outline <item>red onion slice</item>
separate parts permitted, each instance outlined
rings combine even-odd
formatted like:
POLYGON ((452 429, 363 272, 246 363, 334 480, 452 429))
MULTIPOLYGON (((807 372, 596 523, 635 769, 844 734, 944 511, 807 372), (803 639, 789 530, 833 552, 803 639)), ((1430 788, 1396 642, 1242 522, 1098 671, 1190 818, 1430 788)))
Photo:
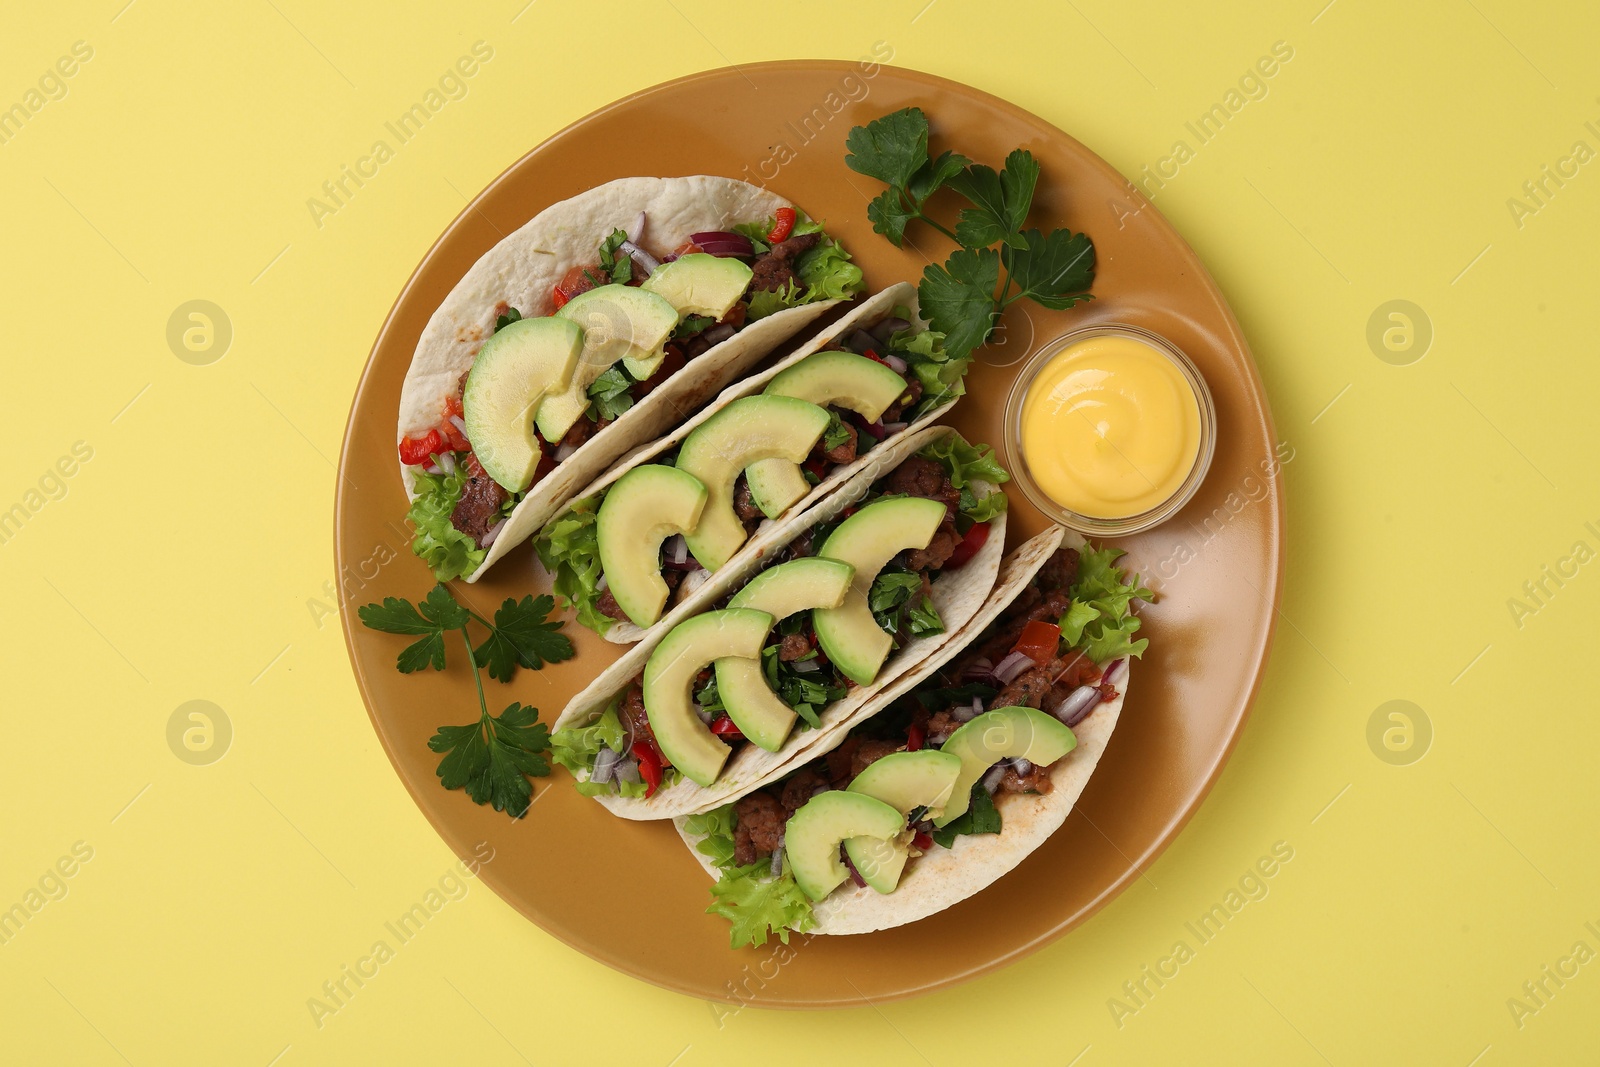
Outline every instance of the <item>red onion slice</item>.
POLYGON ((627 231, 627 242, 635 244, 641 239, 647 220, 646 212, 640 211, 632 224, 627 231))
POLYGON ((784 848, 780 839, 780 843, 773 853, 771 859, 770 873, 772 877, 776 878, 781 876, 784 856, 784 848))
POLYGON ((605 575, 602 573, 599 577, 596 583, 596 589, 599 591, 604 591, 608 589, 608 581, 605 575))
POLYGON ((682 534, 676 534, 669 539, 666 546, 666 558, 675 565, 682 565, 686 563, 688 555, 688 550, 685 538, 682 534))
POLYGON ((1028 760, 1022 757, 1018 757, 1012 760, 1012 765, 1019 775, 1027 775, 1033 768, 1033 764, 1028 760))
POLYGON ((911 324, 908 320, 897 317, 890 317, 880 322, 871 328, 870 332, 875 339, 883 344, 887 344, 894 334, 911 328, 911 324))
POLYGON ((660 266, 660 262, 640 247, 629 240, 623 242, 618 248, 629 256, 632 260, 644 269, 647 275, 655 271, 660 266))
POLYGON ((749 257, 754 255, 753 246, 748 238, 741 234, 729 231, 704 231, 690 235, 690 241, 707 253, 715 256, 732 257, 749 257))
POLYGON ((844 342, 847 348, 857 354, 863 354, 869 350, 875 349, 878 345, 877 339, 867 332, 857 329, 844 342))
POLYGON ((1005 657, 993 671, 995 678, 1003 685, 1009 685, 1025 670, 1035 665, 1034 661, 1024 653, 1017 651, 1013 651, 1005 657))
POLYGON ((1109 684, 1113 682, 1114 677, 1126 662, 1123 658, 1111 662, 1105 667, 1099 680, 1100 684, 1109 684))
POLYGON ((791 665, 796 672, 805 673, 812 673, 821 670, 820 664, 814 659, 801 660, 793 661, 791 665))
POLYGON ((857 888, 866 888, 866 882, 855 867, 841 843, 840 850, 840 856, 849 874, 851 879, 857 888))
POLYGON ((982 785, 986 792, 992 796, 998 789, 1006 768, 1005 763, 997 763, 982 777, 982 785))
POLYGON ((575 446, 563 443, 557 449, 555 456, 556 462, 562 462, 569 458, 576 450, 575 446))
POLYGON ((898 373, 904 375, 908 369, 906 361, 900 357, 890 354, 886 354, 882 356, 883 361, 892 369, 898 373))
POLYGON ((909 424, 905 422, 882 423, 885 436, 891 436, 905 430, 909 424))
POLYGON ((607 746, 602 746, 597 756, 590 775, 590 781, 596 783, 603 784, 610 781, 621 755, 607 746))
POLYGON ((705 330, 703 336, 708 345, 715 345, 734 335, 736 330, 731 324, 719 323, 705 330))
POLYGON ((456 472, 457 466, 454 455, 448 452, 443 452, 438 455, 437 460, 437 465, 443 473, 452 474, 456 472))
POLYGON ((882 441, 886 435, 885 429, 881 421, 869 423, 863 423, 861 429, 877 441, 882 441))
POLYGON ((631 757, 619 760, 614 771, 614 776, 618 782, 622 782, 630 784, 636 784, 641 780, 637 760, 631 757))
POLYGON ((486 530, 480 543, 480 548, 487 548, 491 546, 504 528, 508 521, 508 517, 503 517, 498 520, 486 530))
POLYGON ((1068 727, 1073 727, 1083 720, 1100 702, 1100 694, 1096 686, 1084 685, 1076 688, 1056 707, 1053 714, 1068 727))

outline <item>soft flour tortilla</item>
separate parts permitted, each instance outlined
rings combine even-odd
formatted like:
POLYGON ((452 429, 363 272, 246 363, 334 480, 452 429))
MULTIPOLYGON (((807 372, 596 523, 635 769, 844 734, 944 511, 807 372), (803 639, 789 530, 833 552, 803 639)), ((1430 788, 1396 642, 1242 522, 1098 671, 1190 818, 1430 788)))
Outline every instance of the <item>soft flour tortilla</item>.
MULTIPOLYGON (((1019 864, 1063 824, 1098 763, 1117 723, 1129 685, 1131 659, 1118 681, 1119 696, 1096 708, 1074 728, 1078 746, 1051 767, 1052 791, 1048 794, 1000 794, 994 799, 1004 826, 1000 834, 961 835, 950 849, 938 848, 909 862, 896 890, 888 895, 847 883, 813 907, 816 934, 859 934, 902 925, 932 915, 984 889, 1019 864)), ((1004 612, 1066 537, 1069 544, 1082 548, 1082 539, 1057 527, 1042 533, 1019 547, 1005 563, 993 594, 957 634, 921 664, 888 687, 855 720, 865 719, 905 696, 961 652, 1004 612)), ((696 847, 704 836, 686 833, 682 817, 675 824, 701 866, 715 879, 723 873, 696 847)), ((812 747, 805 760, 824 754, 845 739, 848 728, 831 733, 828 744, 812 747)))
MULTIPOLYGON (((793 732, 778 753, 747 744, 730 757, 712 787, 702 787, 684 777, 647 799, 604 794, 595 798, 618 816, 640 820, 659 819, 711 810, 785 774, 801 762, 837 745, 850 724, 901 674, 927 660, 980 609, 994 584, 1003 552, 1006 514, 995 517, 986 543, 964 566, 933 581, 930 595, 947 628, 945 633, 912 639, 888 658, 872 685, 859 686, 820 712, 821 727, 793 732)), ((815 525, 832 520, 867 493, 874 481, 893 470, 906 456, 956 431, 937 426, 902 434, 869 454, 871 461, 850 482, 806 512, 770 530, 739 576, 726 579, 726 567, 713 574, 720 587, 698 602, 702 609, 734 588, 760 566, 763 555, 782 547, 815 525)), ((634 646, 570 702, 555 722, 554 729, 583 725, 597 717, 642 669, 667 630, 655 628, 647 638, 634 646)))
MULTIPOLYGON (((648 218, 640 243, 664 253, 682 244, 694 232, 724 229, 738 222, 767 219, 789 202, 759 187, 724 177, 701 175, 677 178, 622 178, 546 208, 479 259, 435 312, 422 332, 402 389, 396 441, 438 425, 443 406, 492 330, 502 301, 532 317, 553 313, 548 294, 571 267, 593 261, 599 244, 616 228, 628 229, 642 210, 648 218)), ((755 322, 689 362, 546 475, 514 509, 479 568, 465 579, 470 583, 546 523, 562 507, 628 449, 665 431, 768 353, 842 301, 821 301, 778 312, 755 322)), ((409 498, 416 499, 412 469, 401 463, 402 478, 409 498)))
MULTIPOLYGON (((628 471, 678 447, 688 434, 733 400, 761 392, 775 376, 796 363, 861 328, 889 317, 896 306, 911 308, 913 329, 922 330, 929 326, 917 313, 915 286, 901 282, 868 299, 761 373, 738 381, 724 389, 713 402, 670 435, 636 449, 581 492, 574 495, 570 503, 602 493, 628 471)), ((632 644, 653 633, 664 633, 738 584, 759 564, 765 540, 775 527, 827 497, 877 458, 890 442, 871 449, 852 462, 833 469, 809 494, 777 518, 765 520, 760 528, 716 574, 671 607, 653 626, 644 629, 627 620, 616 621, 602 635, 609 643, 632 644)), ((894 440, 941 419, 953 406, 958 397, 925 414, 908 425, 894 440)), ((550 517, 555 522, 566 510, 565 506, 550 517)))

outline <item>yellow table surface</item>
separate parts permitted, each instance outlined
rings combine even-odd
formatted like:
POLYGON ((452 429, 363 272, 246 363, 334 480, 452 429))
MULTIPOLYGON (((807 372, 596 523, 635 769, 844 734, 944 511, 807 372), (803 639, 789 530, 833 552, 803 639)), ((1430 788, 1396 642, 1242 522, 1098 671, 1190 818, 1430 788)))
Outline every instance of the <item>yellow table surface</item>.
POLYGON ((802 1049, 861 1062, 1492 1064, 1593 1061, 1600 1025, 1600 852, 1593 844, 1600 597, 1596 282, 1600 220, 1599 16, 1578 6, 1463 0, 1416 6, 1357 0, 1199 4, 897 2, 762 7, 692 2, 331 5, 279 0, 213 5, 107 0, 9 9, 0 48, 0 134, 7 443, 0 451, 0 575, 5 587, 3 842, 0 914, 0 1058, 15 1064, 563 1063, 587 1055, 645 1065, 759 1062, 802 1049), (819 1014, 716 1007, 649 987, 574 954, 470 881, 400 787, 360 705, 333 610, 332 474, 350 397, 376 330, 415 263, 468 198, 543 137, 623 94, 700 69, 763 59, 866 56, 880 41, 900 64, 955 78, 1019 103, 1073 134, 1144 185, 1218 278, 1252 344, 1286 442, 1289 563, 1279 634, 1256 706, 1232 761, 1188 828, 1135 885, 1074 934, 1002 973, 926 999, 819 1014), (307 205, 478 41, 493 52, 429 123, 335 212, 307 205), (359 989, 345 976, 402 912, 441 886, 446 905, 359 989), (191 700, 213 704, 212 764, 184 763, 168 722, 191 700), (182 337, 193 300, 211 301, 214 335, 182 337), (1233 917, 1205 942, 1190 927, 1218 903, 1233 917), (1228 120, 1203 143, 1189 127, 1218 103, 1228 120), (1292 855, 1269 880, 1248 877, 1273 852, 1292 855), (337 1011, 309 1006, 343 978, 337 1011), (1277 50, 1272 78, 1250 73, 1277 50))

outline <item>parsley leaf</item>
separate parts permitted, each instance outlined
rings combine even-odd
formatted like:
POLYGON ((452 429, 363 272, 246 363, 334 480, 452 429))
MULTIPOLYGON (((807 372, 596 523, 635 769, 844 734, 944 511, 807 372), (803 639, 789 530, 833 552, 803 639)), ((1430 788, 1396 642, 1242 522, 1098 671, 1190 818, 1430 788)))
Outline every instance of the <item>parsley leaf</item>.
POLYGON ((963 358, 984 343, 999 313, 995 305, 995 291, 999 283, 1001 255, 992 249, 984 248, 975 251, 964 249, 954 251, 944 265, 927 265, 919 289, 919 307, 935 329, 945 335, 944 348, 952 357, 963 358))
POLYGON ((1035 228, 1020 233, 1021 244, 1008 244, 1001 249, 1000 255, 1011 280, 1021 289, 1017 297, 1027 297, 1049 309, 1064 310, 1083 300, 1091 299, 1087 292, 1094 280, 1095 256, 1093 245, 1087 236, 1062 229, 1045 234, 1035 228))
POLYGON ((746 866, 728 869, 710 891, 717 901, 706 909, 708 913, 720 915, 731 921, 730 944, 734 949, 746 945, 764 946, 770 933, 775 933, 784 944, 788 944, 789 932, 808 932, 815 924, 810 902, 799 889, 787 864, 779 878, 770 878, 770 862, 763 860, 746 866))
POLYGON ((514 702, 498 716, 490 717, 485 710, 478 722, 462 726, 440 726, 427 744, 432 751, 445 754, 436 771, 445 789, 465 788, 469 797, 478 804, 490 803, 497 811, 506 811, 514 817, 523 816, 531 802, 532 788, 527 776, 548 776, 550 766, 542 754, 549 746, 548 728, 537 721, 539 709, 514 702))
POLYGON ((540 669, 544 664, 564 661, 574 655, 572 643, 567 636, 558 632, 562 624, 545 621, 555 605, 550 595, 525 595, 520 602, 508 597, 495 614, 490 635, 473 653, 485 665, 490 677, 502 682, 509 682, 517 667, 540 669))
POLYGON ((601 244, 599 250, 599 262, 602 273, 606 276, 608 281, 614 284, 625 284, 632 279, 632 260, 627 254, 617 255, 620 245, 627 240, 627 232, 619 228, 612 231, 601 244))
POLYGON ((822 435, 822 448, 826 451, 834 449, 851 441, 856 435, 854 429, 846 425, 835 410, 828 408, 829 421, 822 435))
POLYGON ((1018 148, 1008 156, 1001 173, 983 164, 974 164, 948 181, 949 186, 975 205, 961 211, 955 231, 958 242, 965 248, 983 248, 998 242, 1014 245, 1019 244, 1019 233, 1030 208, 1040 169, 1031 153, 1018 148))
POLYGON ((725 869, 733 865, 734 847, 734 808, 732 803, 704 814, 687 816, 684 823, 685 833, 703 835, 703 839, 696 845, 697 851, 711 858, 716 867, 725 869))
POLYGON ((508 307, 507 311, 497 317, 494 329, 496 332, 515 322, 519 321, 522 317, 519 311, 514 307, 508 307))
POLYGON ((950 848, 957 836, 979 834, 996 834, 1002 831, 1001 817, 990 796, 980 781, 974 784, 968 810, 944 827, 933 830, 932 835, 935 842, 945 848, 950 848))
POLYGON ((676 341, 692 337, 702 332, 715 323, 715 319, 708 316, 689 314, 676 327, 672 336, 676 341))
POLYGON ((419 639, 401 651, 397 659, 397 669, 403 673, 411 673, 430 667, 435 670, 443 670, 445 666, 444 633, 449 630, 463 628, 470 616, 468 612, 457 604, 441 583, 435 586, 423 601, 420 610, 408 601, 392 597, 386 598, 381 605, 371 604, 361 607, 357 613, 365 626, 383 632, 406 635, 421 635, 419 639))
POLYGON ((928 156, 929 124, 925 114, 918 108, 907 108, 851 130, 847 138, 846 165, 857 172, 880 180, 890 187, 869 203, 868 216, 876 231, 901 247, 907 223, 922 219, 953 238, 953 234, 922 213, 922 206, 932 193, 958 176, 971 161, 949 150, 930 160, 928 156))
POLYGON ((614 419, 633 406, 633 399, 629 392, 634 381, 619 364, 606 369, 590 386, 586 394, 593 400, 592 409, 597 419, 602 420, 614 419))

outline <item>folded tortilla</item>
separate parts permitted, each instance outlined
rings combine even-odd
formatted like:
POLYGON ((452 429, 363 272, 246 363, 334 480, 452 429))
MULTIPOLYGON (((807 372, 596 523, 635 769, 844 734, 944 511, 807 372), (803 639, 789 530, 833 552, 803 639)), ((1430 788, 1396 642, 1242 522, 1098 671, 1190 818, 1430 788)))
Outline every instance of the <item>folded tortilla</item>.
MULTIPOLYGON (((676 248, 697 232, 726 229, 735 223, 768 218, 791 203, 762 188, 729 178, 700 175, 676 178, 630 177, 615 180, 549 207, 494 246, 463 277, 432 316, 421 335, 402 388, 396 442, 438 426, 446 398, 454 394, 482 344, 491 336, 502 304, 518 308, 527 318, 554 313, 549 294, 572 266, 593 262, 599 244, 615 229, 628 229, 642 211, 648 219, 641 240, 656 248, 676 248)), ((555 516, 574 496, 628 450, 663 433, 770 352, 842 301, 825 300, 786 309, 754 322, 692 360, 603 429, 594 434, 536 484, 514 508, 478 569, 465 578, 470 583, 555 516)), ((409 499, 416 499, 413 472, 402 462, 401 474, 409 499)))
MULTIPOLYGON (((593 496, 609 488, 628 471, 680 446, 688 434, 733 400, 759 393, 782 371, 865 326, 891 317, 896 307, 908 308, 913 329, 919 331, 930 327, 918 314, 916 287, 902 281, 869 298, 760 373, 737 381, 722 391, 713 402, 671 434, 634 450, 581 492, 573 495, 570 503, 593 496)), ((603 635, 608 642, 623 644, 637 643, 652 634, 663 634, 739 584, 759 564, 765 543, 761 535, 820 502, 864 469, 893 441, 932 423, 952 409, 957 397, 914 419, 899 435, 833 470, 805 497, 781 515, 764 521, 756 533, 711 578, 678 601, 652 627, 642 628, 627 619, 617 620, 603 635)), ((555 522, 567 511, 565 506, 550 516, 555 522)))
MULTIPOLYGON (((1078 745, 1050 768, 1052 791, 1047 794, 998 794, 993 798, 1002 820, 1002 833, 957 836, 951 848, 937 848, 909 862, 895 891, 885 894, 848 882, 811 907, 817 934, 855 934, 895 927, 932 915, 981 891, 1022 862, 1063 824, 1102 756, 1119 717, 1127 691, 1132 663, 1130 658, 1117 682, 1119 696, 1097 707, 1073 729, 1078 745)), ((839 746, 853 727, 912 692, 995 623, 1063 542, 1081 549, 1084 539, 1054 526, 1023 544, 1004 561, 994 591, 958 632, 852 714, 788 765, 785 773, 839 746)), ((682 816, 674 822, 699 864, 716 880, 723 874, 697 846, 705 837, 687 832, 682 816)))
MULTIPOLYGON (((902 674, 924 663, 981 608, 995 583, 1004 549, 1006 513, 994 517, 987 541, 963 567, 944 573, 933 583, 929 594, 946 627, 944 633, 913 638, 889 656, 872 684, 852 688, 848 695, 819 711, 820 727, 793 732, 778 753, 748 743, 730 757, 714 785, 705 788, 683 777, 647 799, 604 794, 595 798, 618 816, 639 820, 660 819, 712 810, 786 774, 806 760, 837 745, 864 708, 876 706, 875 698, 902 674)), ((831 521, 867 494, 874 482, 893 471, 908 456, 956 431, 947 427, 935 426, 896 435, 866 455, 867 463, 835 491, 804 512, 753 536, 757 546, 737 567, 732 564, 718 570, 695 594, 693 615, 708 608, 759 572, 764 559, 820 523, 831 521)), ((669 629, 657 626, 568 703, 551 729, 581 726, 597 718, 640 672, 669 629)))

